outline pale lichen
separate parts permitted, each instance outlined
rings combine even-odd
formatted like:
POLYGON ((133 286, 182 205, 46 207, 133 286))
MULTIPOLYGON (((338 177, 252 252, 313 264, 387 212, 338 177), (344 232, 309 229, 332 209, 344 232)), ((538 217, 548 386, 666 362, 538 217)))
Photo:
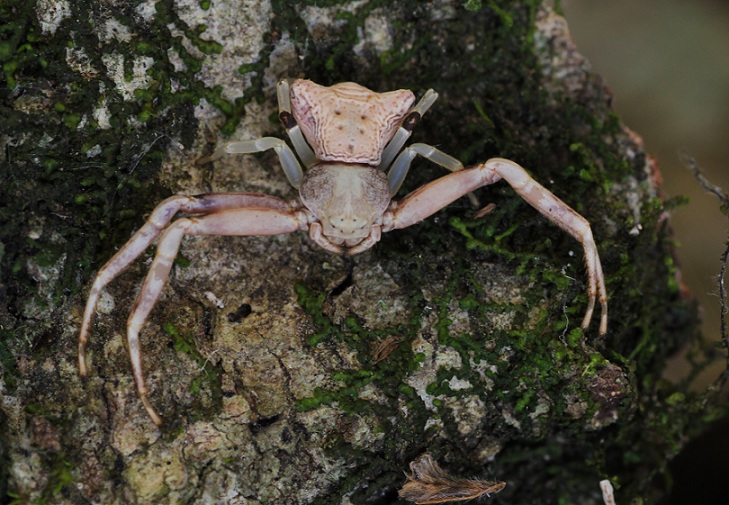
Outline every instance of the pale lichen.
POLYGON ((41 28, 44 34, 49 35, 55 34, 63 20, 71 17, 71 6, 69 0, 39 0, 36 4, 36 11, 41 28))

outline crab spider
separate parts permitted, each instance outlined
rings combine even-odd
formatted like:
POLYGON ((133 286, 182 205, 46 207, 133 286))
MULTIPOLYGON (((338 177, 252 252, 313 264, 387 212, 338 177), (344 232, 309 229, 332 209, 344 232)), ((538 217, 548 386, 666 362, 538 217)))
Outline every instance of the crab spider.
POLYGON ((466 194, 503 179, 527 202, 583 245, 586 265, 588 304, 582 323, 583 330, 588 328, 597 300, 601 308, 599 334, 607 334, 607 295, 599 256, 588 221, 537 182, 518 163, 498 157, 465 169, 456 159, 429 145, 417 143, 404 147, 413 129, 439 96, 431 89, 416 103, 412 91, 405 90, 377 93, 351 82, 324 87, 307 80, 296 80, 290 87, 286 80, 278 84, 279 115, 294 149, 281 139, 270 137, 222 144, 210 159, 233 153, 253 153, 272 149, 277 153, 288 180, 300 196, 289 202, 272 196, 247 193, 217 193, 192 196, 178 195, 168 198, 155 208, 146 222, 133 236, 98 272, 89 294, 79 335, 79 366, 82 377, 88 373, 85 355, 92 320, 102 290, 158 238, 157 252, 127 322, 127 338, 134 376, 140 398, 153 422, 159 426, 162 422, 150 403, 142 369, 142 355, 139 344, 139 333, 168 279, 171 268, 184 236, 235 235, 271 235, 307 231, 314 242, 331 253, 355 255, 373 247, 384 233, 416 224, 466 194), (398 201, 393 200, 416 156, 423 157, 452 172, 419 188, 398 201), (180 211, 187 216, 172 221, 180 211))

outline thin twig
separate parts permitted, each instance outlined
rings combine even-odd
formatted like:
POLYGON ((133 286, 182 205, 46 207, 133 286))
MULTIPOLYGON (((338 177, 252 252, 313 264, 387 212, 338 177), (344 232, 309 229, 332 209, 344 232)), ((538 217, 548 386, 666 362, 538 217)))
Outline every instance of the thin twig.
POLYGON ((604 504, 607 505, 616 505, 614 497, 614 491, 612 486, 609 480, 600 480, 600 486, 603 498, 604 504))
MULTIPOLYGON (((704 191, 717 197, 720 201, 723 207, 722 211, 729 217, 729 194, 723 191, 721 187, 710 182, 703 174, 701 169, 695 159, 685 154, 681 154, 681 158, 684 164, 693 174, 704 191)), ((720 302, 721 307, 720 312, 720 331, 722 343, 727 351, 729 350, 729 335, 727 329, 727 315, 728 311, 726 296, 726 290, 724 281, 726 272, 727 262, 729 255, 729 236, 720 259, 721 263, 721 267, 718 282, 720 302)), ((722 390, 729 379, 729 353, 728 351, 727 358, 728 366, 721 375, 719 381, 719 386, 722 390)))
MULTIPOLYGON (((701 186, 705 191, 714 195, 725 205, 729 205, 729 195, 723 191, 721 187, 712 183, 704 176, 700 167, 693 157, 682 153, 681 159, 684 164, 693 174, 701 186)), ((729 217, 729 208, 725 211, 729 217)))
MULTIPOLYGON (((721 268, 718 282, 721 307, 720 314, 720 329, 722 341, 725 348, 729 351, 729 337, 727 334, 727 312, 726 293, 724 281, 725 277, 727 263, 727 259, 729 256, 729 239, 721 256, 721 268)), ((721 375, 720 386, 723 390, 723 387, 729 379, 729 365, 721 375)), ((727 357, 729 363, 729 354, 727 357)))

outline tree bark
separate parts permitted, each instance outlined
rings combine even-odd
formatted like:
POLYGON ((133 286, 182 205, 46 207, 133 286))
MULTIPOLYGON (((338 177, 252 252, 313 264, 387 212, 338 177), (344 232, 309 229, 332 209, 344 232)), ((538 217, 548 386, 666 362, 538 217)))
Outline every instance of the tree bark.
MULTIPOLYGON (((374 0, 367 2, 244 1, 75 2, 43 0, 7 2, 0 9, 8 38, 0 51, 5 73, 2 96, 2 292, 7 301, 0 308, 0 496, 13 503, 99 503, 394 504, 410 460, 427 451, 452 474, 507 481, 494 503, 601 503, 598 481, 612 479, 618 503, 655 502, 666 490, 657 476, 707 416, 706 395, 661 380, 666 357, 696 334, 695 306, 681 291, 655 163, 610 108, 610 92, 573 47, 564 19, 543 2, 374 0), (275 83, 282 78, 306 77, 324 85, 351 80, 375 90, 434 88, 441 96, 418 126, 414 139, 435 145, 469 165, 499 156, 512 159, 591 222, 606 273, 611 309, 608 337, 578 328, 587 303, 581 246, 533 210, 503 183, 475 192, 481 206, 494 202, 495 210, 483 219, 465 198, 416 226, 386 235, 374 249, 357 257, 337 257, 319 249, 304 233, 283 236, 186 238, 170 282, 141 335, 150 399, 165 420, 160 430, 153 425, 137 397, 125 342, 125 321, 149 262, 143 258, 109 286, 101 302, 89 345, 90 378, 78 377, 76 348, 81 313, 95 271, 125 242, 157 203, 170 194, 242 191, 294 198, 274 153, 226 157, 208 165, 197 162, 212 152, 215 139, 286 135, 276 119, 275 83)), ((442 174, 439 168, 417 161, 399 197, 442 174)))

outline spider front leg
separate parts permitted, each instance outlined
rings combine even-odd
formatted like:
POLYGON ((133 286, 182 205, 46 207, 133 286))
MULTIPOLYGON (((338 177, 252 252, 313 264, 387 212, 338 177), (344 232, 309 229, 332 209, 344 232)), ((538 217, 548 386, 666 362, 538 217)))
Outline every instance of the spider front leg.
POLYGON ((219 194, 192 196, 177 195, 167 199, 154 210, 146 223, 135 234, 102 268, 96 276, 88 298, 79 335, 79 366, 82 377, 87 375, 85 351, 91 325, 99 297, 104 287, 123 271, 161 234, 158 251, 128 321, 128 342, 135 378, 140 396, 154 422, 158 425, 161 421, 146 399, 146 389, 142 374, 138 337, 138 332, 155 303, 166 281, 183 235, 266 235, 286 233, 305 228, 306 217, 298 215, 287 202, 271 196, 242 193, 223 193, 219 194), (180 219, 168 227, 171 220, 178 211, 203 216, 180 219))
POLYGON ((182 238, 186 235, 201 236, 213 235, 218 236, 259 236, 289 233, 306 228, 306 219, 298 216, 292 212, 284 212, 274 209, 253 208, 227 210, 195 218, 181 218, 170 225, 161 235, 156 254, 127 322, 127 337, 134 376, 140 398, 153 422, 159 426, 162 422, 147 399, 147 390, 143 374, 138 335, 150 312, 156 303, 167 280, 173 263, 177 255, 182 238))
POLYGON ((596 300, 600 301, 601 311, 599 333, 602 337, 607 333, 608 319, 607 294, 602 268, 597 249, 588 221, 544 187, 535 181, 521 166, 510 160, 495 158, 484 163, 452 173, 423 186, 405 197, 386 217, 383 231, 404 228, 422 220, 464 195, 480 187, 492 184, 502 179, 509 183, 520 196, 542 214, 581 243, 584 250, 588 281, 588 306, 581 325, 585 331, 591 322, 596 300))

